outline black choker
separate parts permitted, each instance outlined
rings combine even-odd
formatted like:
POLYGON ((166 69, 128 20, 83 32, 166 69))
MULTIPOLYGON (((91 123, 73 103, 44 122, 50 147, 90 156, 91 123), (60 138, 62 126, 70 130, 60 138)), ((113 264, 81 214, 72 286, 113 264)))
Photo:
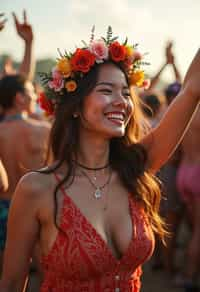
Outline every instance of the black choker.
POLYGON ((101 167, 93 168, 87 167, 84 165, 76 161, 74 161, 79 167, 83 168, 83 169, 96 171, 105 169, 109 167, 109 163, 108 163, 105 165, 101 167))

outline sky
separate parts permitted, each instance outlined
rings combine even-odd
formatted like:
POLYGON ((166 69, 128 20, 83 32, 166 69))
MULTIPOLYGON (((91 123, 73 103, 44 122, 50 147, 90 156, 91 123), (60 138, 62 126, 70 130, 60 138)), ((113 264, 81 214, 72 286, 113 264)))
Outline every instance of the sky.
MULTIPOLYGON (((164 51, 165 45, 168 40, 174 40, 174 52, 177 64, 183 76, 192 59, 200 45, 200 0, 169 0, 167 1, 157 0, 72 0, 0 0, 0 12, 4 12, 8 20, 6 27, 0 34, 0 53, 9 53, 18 61, 22 59, 23 51, 23 42, 16 34, 11 13, 13 10, 22 21, 22 13, 23 9, 27 9, 28 19, 34 30, 35 40, 34 45, 35 55, 37 59, 49 57, 58 58, 57 47, 62 51, 66 50, 73 50, 77 46, 81 46, 81 40, 89 41, 92 26, 95 25, 96 30, 95 33, 96 37, 105 36, 108 25, 112 25, 113 34, 119 36, 119 40, 123 41, 127 36, 130 43, 138 43, 141 53, 148 53, 145 60, 151 63, 147 70, 151 74, 155 74, 164 62, 164 51)), ((162 76, 170 81, 173 79, 171 68, 167 68, 162 76)))

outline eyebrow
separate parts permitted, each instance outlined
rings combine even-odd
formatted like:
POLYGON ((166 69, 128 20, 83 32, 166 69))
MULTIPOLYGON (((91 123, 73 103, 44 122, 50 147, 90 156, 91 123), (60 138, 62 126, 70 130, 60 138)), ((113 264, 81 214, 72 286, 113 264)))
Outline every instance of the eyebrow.
MULTIPOLYGON (((97 86, 104 85, 111 86, 113 86, 111 87, 115 86, 113 83, 109 82, 100 82, 95 85, 97 86)), ((125 85, 125 86, 122 87, 125 89, 129 89, 129 87, 125 85)))

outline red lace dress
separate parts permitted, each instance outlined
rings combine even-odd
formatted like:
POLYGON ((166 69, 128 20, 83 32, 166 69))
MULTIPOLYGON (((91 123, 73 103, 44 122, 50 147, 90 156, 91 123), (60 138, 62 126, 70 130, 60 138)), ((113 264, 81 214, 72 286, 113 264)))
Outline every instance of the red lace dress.
POLYGON ((151 256, 154 246, 154 239, 152 231, 147 219, 144 213, 137 203, 129 195, 129 203, 133 229, 133 236, 125 253, 118 261, 114 256, 107 244, 100 235, 75 204, 71 198, 64 193, 63 207, 62 211, 61 226, 62 231, 59 231, 57 237, 49 254, 41 258, 44 274, 44 280, 39 292, 140 292, 141 265, 151 256))

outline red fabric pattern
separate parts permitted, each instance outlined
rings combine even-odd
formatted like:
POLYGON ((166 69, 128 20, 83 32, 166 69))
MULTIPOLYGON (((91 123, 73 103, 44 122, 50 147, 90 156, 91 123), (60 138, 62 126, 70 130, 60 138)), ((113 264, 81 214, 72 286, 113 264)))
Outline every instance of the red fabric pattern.
POLYGON ((129 202, 133 228, 133 236, 128 248, 124 255, 118 261, 114 256, 106 243, 76 205, 70 197, 64 194, 63 206, 61 224, 62 231, 59 231, 53 246, 48 255, 42 258, 42 264, 44 272, 44 280, 39 292, 109 292, 113 291, 128 292, 140 292, 140 287, 141 265, 150 257, 153 251, 154 243, 154 239, 152 231, 147 219, 143 211, 130 195, 129 202))

